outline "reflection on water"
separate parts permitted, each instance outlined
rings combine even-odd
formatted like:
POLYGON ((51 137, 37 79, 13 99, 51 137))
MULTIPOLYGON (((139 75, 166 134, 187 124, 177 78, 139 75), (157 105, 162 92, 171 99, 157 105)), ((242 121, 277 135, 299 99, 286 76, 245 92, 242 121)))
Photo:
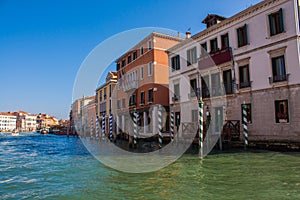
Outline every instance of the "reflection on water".
POLYGON ((86 150, 78 138, 70 138, 59 136, 32 134, 22 134, 17 137, 1 134, 0 139, 0 199, 92 199, 223 199, 300 199, 300 153, 282 153, 261 151, 243 152, 229 152, 207 156, 202 162, 196 155, 185 155, 173 164, 159 171, 145 174, 131 174, 119 172, 106 167, 93 158, 86 150))

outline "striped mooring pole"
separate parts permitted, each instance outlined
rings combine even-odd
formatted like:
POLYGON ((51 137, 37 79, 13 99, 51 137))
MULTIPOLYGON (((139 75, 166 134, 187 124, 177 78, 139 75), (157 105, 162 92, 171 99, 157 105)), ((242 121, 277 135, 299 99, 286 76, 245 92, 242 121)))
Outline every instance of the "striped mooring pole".
POLYGON ((105 139, 105 116, 103 113, 102 118, 102 139, 105 139))
POLYGON ((171 120, 170 126, 171 138, 171 142, 173 142, 174 138, 174 124, 175 126, 174 119, 174 112, 171 112, 170 115, 170 122, 171 120))
POLYGON ((109 137, 111 141, 113 138, 113 116, 111 113, 109 116, 109 130, 110 130, 109 134, 110 132, 109 137))
POLYGON ((204 131, 203 126, 203 120, 204 122, 203 117, 204 117, 203 112, 203 104, 204 104, 202 100, 202 97, 199 102, 199 154, 202 159, 203 157, 203 129, 204 131))
POLYGON ((97 114, 96 119, 96 126, 95 135, 97 139, 99 136, 99 118, 97 114))
POLYGON ((136 108, 134 108, 134 134, 133 141, 134 145, 133 143, 134 149, 136 147, 137 143, 137 133, 138 129, 137 131, 138 125, 138 114, 136 110, 136 108))
POLYGON ((247 119, 247 107, 245 103, 245 101, 242 107, 242 109, 243 117, 242 115, 243 120, 242 118, 243 123, 244 139, 245 149, 248 145, 248 134, 247 119))
POLYGON ((93 118, 91 118, 90 123, 90 135, 94 137, 93 130, 93 118))
POLYGON ((159 135, 158 139, 159 145, 160 150, 162 147, 163 142, 162 131, 162 108, 163 107, 159 106, 158 111, 158 121, 159 135))

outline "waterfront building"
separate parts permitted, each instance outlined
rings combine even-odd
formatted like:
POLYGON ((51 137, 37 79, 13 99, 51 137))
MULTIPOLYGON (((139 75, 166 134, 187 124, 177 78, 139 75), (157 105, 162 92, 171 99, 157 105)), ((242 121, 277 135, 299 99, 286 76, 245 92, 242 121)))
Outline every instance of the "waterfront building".
POLYGON ((57 126, 59 123, 58 124, 58 119, 57 119, 54 117, 47 114, 43 114, 39 113, 36 118, 37 125, 37 129, 39 130, 43 128, 48 128, 46 129, 53 127, 53 126, 57 126))
POLYGON ((83 110, 82 112, 83 107, 90 103, 90 102, 95 100, 95 96, 91 96, 85 97, 84 95, 84 97, 77 99, 73 102, 71 107, 70 122, 72 127, 75 127, 75 133, 80 134, 84 132, 84 125, 83 110))
POLYGON ((197 122, 197 110, 186 113, 178 106, 180 102, 203 98, 204 102, 204 113, 214 118, 215 124, 214 130, 219 133, 223 130, 215 125, 220 121, 224 124, 236 120, 241 122, 242 114, 242 104, 246 104, 249 137, 249 141, 275 141, 300 142, 299 122, 300 118, 300 76, 299 53, 300 49, 299 12, 299 0, 265 0, 252 6, 229 18, 224 17, 213 14, 209 14, 202 22, 208 25, 206 29, 194 35, 190 38, 168 50, 170 70, 169 71, 170 102, 171 111, 175 113, 179 126, 181 118, 194 118, 197 122), (225 98, 225 100, 212 105, 212 101, 225 98), (184 87, 186 79, 189 84, 188 89, 184 87))
POLYGON ((112 103, 112 93, 117 83, 117 73, 115 72, 108 72, 107 77, 106 75, 105 83, 100 86, 96 89, 96 114, 99 118, 100 117, 104 115, 107 116, 111 113, 112 103))
POLYGON ((14 114, 10 112, 1 112, 0 115, 0 131, 3 132, 9 132, 17 129, 16 123, 17 119, 15 115, 14 117, 14 114))
POLYGON ((83 128, 83 132, 85 136, 93 135, 93 136, 95 135, 96 125, 96 101, 94 97, 93 99, 86 104, 82 106, 82 120, 84 125, 83 128))
MULTIPOLYGON (((179 37, 161 33, 153 32, 146 37, 136 45, 121 56, 116 61, 117 77, 118 83, 114 92, 113 105, 113 112, 117 127, 116 134, 132 132, 129 126, 132 119, 133 111, 135 109, 139 115, 138 122, 141 128, 139 133, 140 135, 151 136, 155 133, 157 133, 158 120, 157 119, 158 109, 157 105, 163 106, 168 113, 169 108, 169 104, 168 100, 169 96, 168 89, 168 56, 166 50, 184 40, 179 37)), ((169 128, 168 123, 164 126, 163 131, 168 131, 169 128)), ((164 121, 168 122, 167 115, 163 115, 164 121)))
POLYGON ((37 115, 35 114, 31 114, 27 112, 23 111, 16 111, 18 112, 14 112, 14 114, 17 118, 17 127, 19 131, 26 132, 32 132, 36 131, 37 125, 37 115))

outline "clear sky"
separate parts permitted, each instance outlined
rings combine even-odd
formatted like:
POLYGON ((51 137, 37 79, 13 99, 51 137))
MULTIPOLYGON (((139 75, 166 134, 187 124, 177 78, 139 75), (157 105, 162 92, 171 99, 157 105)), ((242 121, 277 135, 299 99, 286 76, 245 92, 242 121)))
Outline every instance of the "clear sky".
POLYGON ((64 1, 54 0, 36 1, 28 0, 24 1, 0 0, 0 107, 0 111, 13 111, 22 110, 34 113, 47 113, 60 118, 67 118, 72 100, 72 90, 77 71, 89 52, 101 42, 114 35, 127 30, 142 27, 160 27, 170 29, 184 33, 190 27, 193 35, 205 28, 201 22, 209 12, 229 17, 260 1, 258 0, 188 0, 184 1, 168 0, 156 0, 142 1, 138 0, 116 1, 64 1))

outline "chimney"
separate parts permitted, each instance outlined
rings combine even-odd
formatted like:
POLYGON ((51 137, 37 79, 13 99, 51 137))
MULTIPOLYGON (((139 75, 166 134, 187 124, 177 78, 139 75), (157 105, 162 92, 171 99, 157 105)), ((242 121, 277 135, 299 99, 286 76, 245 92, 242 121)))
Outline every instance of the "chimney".
POLYGON ((186 39, 190 38, 191 37, 191 33, 192 32, 188 31, 186 33, 186 39))
POLYGON ((177 37, 180 37, 180 32, 178 31, 177 33, 177 37))

